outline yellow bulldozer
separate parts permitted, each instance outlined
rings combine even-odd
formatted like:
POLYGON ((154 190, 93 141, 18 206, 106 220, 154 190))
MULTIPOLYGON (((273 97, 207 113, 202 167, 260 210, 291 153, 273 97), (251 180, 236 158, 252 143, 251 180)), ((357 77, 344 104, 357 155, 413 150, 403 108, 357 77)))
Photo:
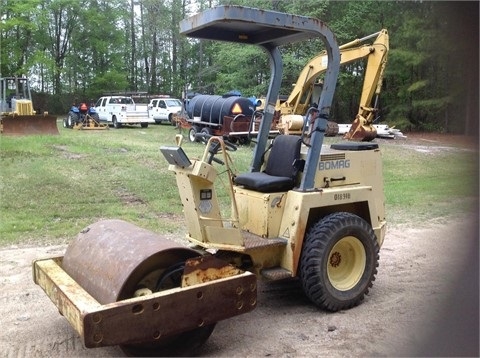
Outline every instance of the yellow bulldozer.
POLYGON ((0 128, 0 132, 4 135, 58 135, 57 118, 45 112, 41 114, 37 114, 33 107, 31 92, 28 78, 22 77, 2 77, 0 80, 0 113, 1 117, 0 128))
POLYGON ((250 169, 247 173, 235 174, 230 165, 236 146, 219 136, 203 136, 206 146, 202 158, 191 158, 183 149, 180 138, 175 145, 160 146, 160 150, 174 175, 185 217, 187 246, 174 242, 163 236, 118 219, 101 220, 83 229, 69 245, 63 256, 37 259, 33 264, 33 278, 79 335, 84 345, 89 348, 118 345, 129 355, 150 356, 194 355, 196 348, 208 339, 218 321, 252 311, 257 305, 257 280, 271 281, 297 278, 312 304, 329 311, 345 310, 360 304, 373 285, 377 272, 380 248, 386 235, 381 152, 378 143, 345 141, 327 146, 323 144, 330 109, 340 68, 340 52, 334 35, 324 22, 314 18, 238 6, 220 6, 208 9, 180 22, 181 34, 193 38, 234 42, 261 48, 269 57, 272 75, 250 169), (325 45, 328 63, 317 108, 320 114, 313 127, 307 144, 305 135, 278 135, 271 144, 269 136, 283 73, 283 60, 279 46, 318 37, 325 45), (219 205, 216 188, 218 182, 226 183, 231 206, 230 216, 219 205))

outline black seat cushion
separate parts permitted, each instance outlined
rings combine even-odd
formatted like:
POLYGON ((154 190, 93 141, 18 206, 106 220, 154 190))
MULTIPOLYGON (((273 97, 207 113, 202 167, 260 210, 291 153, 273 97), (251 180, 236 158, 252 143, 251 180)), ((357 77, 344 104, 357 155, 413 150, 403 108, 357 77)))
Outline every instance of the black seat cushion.
POLYGON ((245 188, 254 190, 266 193, 274 192, 287 191, 293 188, 295 183, 293 178, 273 176, 269 175, 264 172, 251 172, 249 173, 243 173, 239 175, 235 178, 235 184, 244 186, 245 188))

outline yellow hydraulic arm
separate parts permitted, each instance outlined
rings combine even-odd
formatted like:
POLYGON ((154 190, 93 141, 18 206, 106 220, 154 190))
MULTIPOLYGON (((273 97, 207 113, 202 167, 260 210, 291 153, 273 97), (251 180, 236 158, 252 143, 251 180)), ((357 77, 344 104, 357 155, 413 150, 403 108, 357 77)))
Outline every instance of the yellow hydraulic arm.
MULTIPOLYGON (((359 111, 351 128, 356 130, 348 132, 345 138, 350 139, 354 139, 371 140, 376 136, 375 129, 372 125, 374 112, 375 108, 371 108, 371 102, 374 94, 379 94, 381 90, 383 76, 387 60, 387 56, 389 48, 389 41, 387 29, 382 29, 381 31, 359 39, 354 40, 339 47, 341 56, 341 65, 345 65, 364 58, 368 59, 365 75, 364 84, 360 100, 359 111), (360 45, 365 41, 376 36, 375 41, 371 44, 360 45), (366 129, 361 132, 361 128, 366 129)), ((277 110, 280 110, 281 115, 294 114, 304 115, 310 106, 314 89, 315 81, 319 75, 325 72, 328 63, 326 53, 322 52, 310 61, 303 69, 298 78, 293 90, 286 101, 277 105, 277 110)))

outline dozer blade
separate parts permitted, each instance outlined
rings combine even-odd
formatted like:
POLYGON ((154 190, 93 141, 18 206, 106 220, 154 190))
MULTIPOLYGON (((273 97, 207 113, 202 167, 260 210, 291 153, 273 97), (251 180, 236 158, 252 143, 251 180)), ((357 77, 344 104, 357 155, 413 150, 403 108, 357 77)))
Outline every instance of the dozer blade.
POLYGON ((57 117, 50 115, 10 115, 2 117, 2 134, 15 136, 30 135, 59 135, 57 124, 57 117))
POLYGON ((201 256, 196 251, 174 243, 153 233, 120 220, 104 220, 89 226, 70 244, 64 257, 36 260, 33 265, 34 282, 40 286, 81 337, 85 346, 89 348, 114 345, 122 345, 142 355, 142 347, 150 348, 154 344, 167 345, 180 335, 189 334, 194 337, 197 330, 213 326, 217 321, 252 311, 256 306, 256 275, 234 268, 226 269, 229 265, 211 255, 201 256))

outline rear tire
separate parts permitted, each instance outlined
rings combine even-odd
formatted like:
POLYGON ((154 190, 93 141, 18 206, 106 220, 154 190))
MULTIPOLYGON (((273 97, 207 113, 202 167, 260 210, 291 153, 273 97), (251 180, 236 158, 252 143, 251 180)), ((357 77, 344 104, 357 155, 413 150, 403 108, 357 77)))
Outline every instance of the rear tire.
POLYGON ((199 133, 199 127, 195 125, 194 125, 190 128, 189 133, 189 141, 192 142, 196 142, 200 141, 196 138, 196 134, 199 133))
POLYGON ((170 113, 168 116, 168 120, 172 126, 178 127, 177 126, 177 124, 175 120, 174 119, 173 113, 170 113))
POLYGON ((73 128, 75 124, 79 122, 79 115, 73 112, 69 112, 68 116, 66 120, 64 120, 64 127, 67 128, 73 128))
POLYGON ((95 113, 91 115, 91 116, 94 121, 94 126, 96 127, 100 125, 100 119, 98 113, 95 113))
POLYGON ((241 145, 246 145, 250 144, 250 138, 246 136, 243 136, 238 138, 238 143, 241 145))
POLYGON ((205 135, 212 136, 212 129, 208 127, 203 127, 205 128, 201 129, 200 133, 207 134, 205 135))
POLYGON ((359 305, 372 286, 377 271, 379 256, 379 246, 372 228, 366 221, 356 215, 344 211, 326 216, 310 227, 303 244, 300 262, 300 276, 304 292, 311 301, 318 306, 329 311, 337 311, 350 308, 359 305))
POLYGON ((114 128, 118 129, 122 127, 122 124, 118 122, 116 116, 113 116, 112 120, 113 126, 114 128))

